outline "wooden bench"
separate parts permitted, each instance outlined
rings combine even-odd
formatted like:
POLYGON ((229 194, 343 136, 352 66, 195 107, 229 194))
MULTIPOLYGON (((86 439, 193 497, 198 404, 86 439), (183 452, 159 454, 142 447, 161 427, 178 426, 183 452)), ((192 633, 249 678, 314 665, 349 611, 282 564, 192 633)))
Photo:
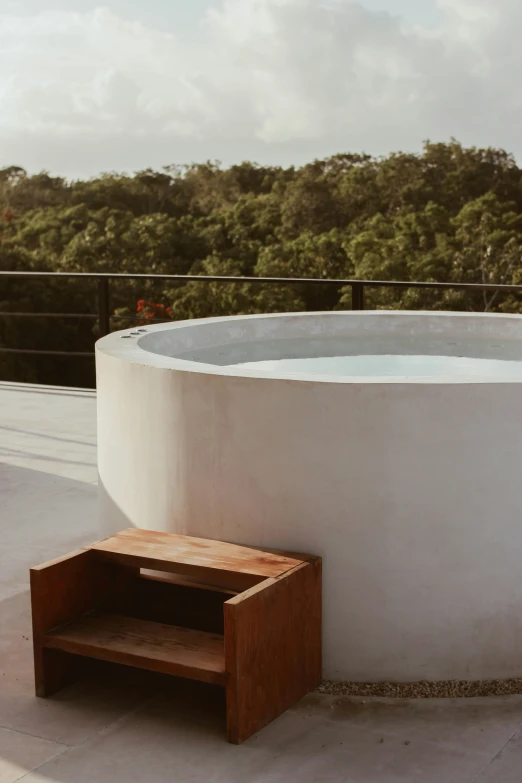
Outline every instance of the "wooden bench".
POLYGON ((31 569, 31 586, 36 694, 46 698, 81 676, 81 661, 93 658, 225 686, 228 741, 240 744, 319 684, 321 679, 321 559, 313 556, 249 548, 217 541, 135 529, 130 529, 63 557, 31 569))

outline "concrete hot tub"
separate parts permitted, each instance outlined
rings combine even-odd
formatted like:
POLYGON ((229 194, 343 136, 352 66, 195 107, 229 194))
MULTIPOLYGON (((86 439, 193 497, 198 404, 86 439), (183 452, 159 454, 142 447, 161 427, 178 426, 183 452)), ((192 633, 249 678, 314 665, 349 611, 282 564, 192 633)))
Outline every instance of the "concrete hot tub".
POLYGON ((324 557, 324 676, 329 679, 411 681, 437 679, 497 679, 522 676, 522 317, 511 316, 381 311, 253 316, 174 323, 112 334, 97 343, 98 433, 101 518, 104 535, 134 526, 227 540, 232 542, 316 553, 324 557))

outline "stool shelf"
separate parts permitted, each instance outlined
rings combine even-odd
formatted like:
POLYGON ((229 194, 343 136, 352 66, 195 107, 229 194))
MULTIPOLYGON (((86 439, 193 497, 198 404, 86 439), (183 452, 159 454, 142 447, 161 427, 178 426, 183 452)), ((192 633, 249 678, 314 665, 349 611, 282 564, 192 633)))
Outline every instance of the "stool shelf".
POLYGON ((45 648, 62 650, 66 652, 149 670, 217 684, 226 684, 224 636, 176 626, 142 620, 126 616, 101 613, 93 613, 44 635, 43 644, 45 648))

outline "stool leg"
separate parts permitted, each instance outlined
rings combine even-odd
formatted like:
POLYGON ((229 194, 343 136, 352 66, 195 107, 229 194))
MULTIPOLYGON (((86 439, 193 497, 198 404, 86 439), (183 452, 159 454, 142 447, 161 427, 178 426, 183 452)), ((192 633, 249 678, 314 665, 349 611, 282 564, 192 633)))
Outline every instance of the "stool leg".
POLYGON ((35 647, 34 653, 35 669, 35 689, 37 697, 47 697, 66 687, 81 678, 83 670, 83 660, 78 656, 72 655, 59 650, 35 647))
POLYGON ((47 632, 104 606, 125 587, 129 580, 135 577, 136 569, 99 561, 92 550, 80 550, 30 569, 36 695, 44 697, 49 696, 82 676, 85 666, 85 658, 45 647, 45 636, 47 632))
POLYGON ((276 578, 267 580, 224 603, 225 643, 225 664, 229 677, 227 685, 227 728, 229 741, 238 745, 277 717, 321 683, 321 559, 304 563, 276 578))

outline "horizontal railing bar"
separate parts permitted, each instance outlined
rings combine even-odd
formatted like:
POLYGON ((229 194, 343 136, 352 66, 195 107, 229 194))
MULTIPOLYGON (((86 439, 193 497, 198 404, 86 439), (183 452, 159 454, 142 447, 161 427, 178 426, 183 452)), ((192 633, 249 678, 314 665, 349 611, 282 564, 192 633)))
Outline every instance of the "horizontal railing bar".
MULTIPOLYGON (((98 315, 94 314, 79 314, 57 313, 25 313, 0 311, 0 317, 4 316, 15 317, 33 317, 68 318, 84 318, 94 320, 98 319, 98 315)), ((114 314, 109 317, 114 320, 135 321, 140 321, 142 320, 148 323, 168 323, 171 319, 157 319, 145 318, 141 315, 129 316, 123 316, 114 314)))
POLYGON ((4 316, 13 317, 30 317, 37 318, 41 317, 62 318, 76 318, 97 319, 99 315, 93 314, 81 314, 59 313, 32 313, 16 312, 0 311, 0 317, 4 316))
POLYGON ((67 396, 92 396, 96 394, 94 389, 83 387, 59 386, 48 384, 37 384, 12 381, 0 381, 0 390, 5 391, 9 391, 34 393, 59 394, 67 396))
POLYGON ((19 354, 38 355, 61 356, 90 357, 94 358, 95 352, 81 352, 59 351, 24 349, 13 349, 0 347, 0 354, 19 354))
POLYGON ((350 286, 357 284, 362 284, 366 287, 374 287, 433 289, 522 292, 522 285, 467 283, 455 283, 404 281, 394 281, 351 279, 305 278, 260 277, 236 276, 181 275, 134 273, 82 273, 2 271, 0 277, 13 278, 50 278, 123 279, 167 280, 182 282, 200 282, 204 283, 215 282, 233 283, 301 285, 350 286))

